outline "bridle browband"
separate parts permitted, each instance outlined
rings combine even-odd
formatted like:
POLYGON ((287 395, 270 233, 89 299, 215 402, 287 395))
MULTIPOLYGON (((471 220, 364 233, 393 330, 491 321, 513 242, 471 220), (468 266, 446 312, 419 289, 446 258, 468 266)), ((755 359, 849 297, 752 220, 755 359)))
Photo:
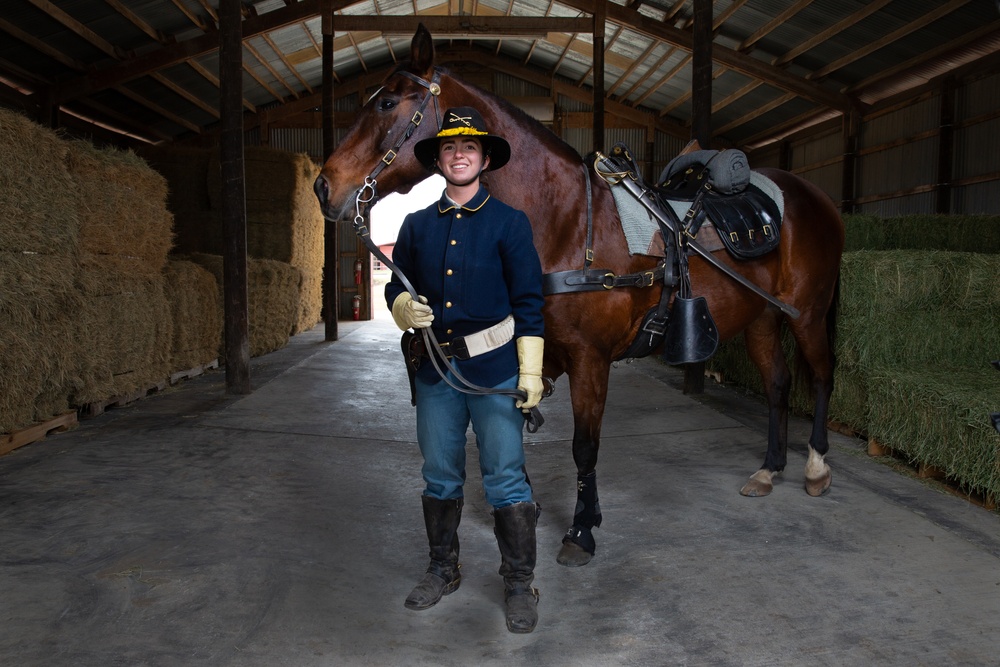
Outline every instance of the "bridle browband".
MULTIPOLYGON (((428 89, 418 109, 411 117, 405 130, 369 174, 355 194, 355 205, 354 230, 369 251, 398 278, 413 300, 418 300, 418 293, 409 280, 373 242, 366 221, 370 209, 378 201, 377 178, 384 169, 393 163, 402 145, 412 136, 423 120, 425 111, 430 101, 434 100, 436 126, 440 126, 440 113, 438 98, 441 92, 440 81, 441 70, 435 66, 430 81, 403 70, 395 72, 428 89)), ((520 400, 526 399, 525 392, 515 389, 500 389, 479 386, 466 379, 451 363, 438 342, 430 326, 420 329, 428 355, 436 372, 450 387, 462 393, 478 395, 507 395, 520 400), (448 376, 449 370, 459 384, 454 383, 448 376)), ((525 413, 526 427, 530 433, 535 433, 545 420, 535 406, 525 413)), ((324 217, 330 220, 324 211, 324 217)))

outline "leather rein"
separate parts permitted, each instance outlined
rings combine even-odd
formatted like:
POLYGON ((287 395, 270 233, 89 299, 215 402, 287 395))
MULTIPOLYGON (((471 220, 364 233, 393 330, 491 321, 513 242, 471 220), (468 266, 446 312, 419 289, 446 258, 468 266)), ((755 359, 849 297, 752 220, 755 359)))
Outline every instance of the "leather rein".
MULTIPOLYGON (((396 72, 424 87, 427 91, 418 109, 410 119, 405 130, 370 173, 355 194, 355 215, 353 223, 355 232, 369 251, 398 278, 414 301, 418 300, 418 293, 406 276, 371 240, 367 221, 370 209, 378 201, 377 176, 394 161, 400 148, 413 134, 422 122, 427 105, 433 98, 435 118, 439 127, 440 111, 437 100, 441 92, 439 68, 435 67, 431 81, 404 71, 396 72)), ((506 395, 518 400, 524 400, 528 397, 523 390, 482 387, 466 379, 453 365, 438 342, 430 326, 420 329, 428 355, 436 372, 447 385, 462 393, 474 395, 506 395), (449 371, 454 378, 456 383, 448 376, 449 371)), ((537 406, 523 412, 529 434, 536 432, 545 421, 537 406)), ((332 220, 324 213, 327 222, 337 222, 332 220)), ((551 395, 551 390, 542 396, 551 395)))

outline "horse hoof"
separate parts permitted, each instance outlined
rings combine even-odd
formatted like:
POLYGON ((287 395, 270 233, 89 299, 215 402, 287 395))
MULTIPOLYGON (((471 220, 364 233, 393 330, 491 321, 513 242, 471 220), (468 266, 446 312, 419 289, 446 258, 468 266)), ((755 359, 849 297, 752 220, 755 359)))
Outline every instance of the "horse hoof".
POLYGON ((824 457, 815 451, 810 444, 809 453, 805 469, 805 489, 810 496, 817 497, 823 495, 830 487, 832 479, 832 473, 829 465, 825 463, 824 457))
POLYGON ((761 497, 769 495, 773 491, 772 473, 764 468, 754 473, 740 491, 741 495, 748 497, 761 497))
POLYGON ((592 559, 593 555, 582 548, 578 545, 569 541, 565 541, 562 545, 561 549, 557 557, 557 562, 562 565, 570 567, 577 567, 585 565, 592 559))
POLYGON ((832 482, 832 474, 829 466, 825 466, 824 473, 820 477, 813 479, 806 478, 805 483, 805 489, 808 494, 813 497, 819 497, 828 491, 832 482))

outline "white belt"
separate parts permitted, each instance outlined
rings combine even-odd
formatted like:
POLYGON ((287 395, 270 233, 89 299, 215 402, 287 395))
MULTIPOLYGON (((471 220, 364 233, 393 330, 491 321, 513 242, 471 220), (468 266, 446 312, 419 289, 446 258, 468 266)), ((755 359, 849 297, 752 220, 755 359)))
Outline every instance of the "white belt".
POLYGON ((513 339, 515 326, 512 314, 508 315, 504 320, 488 328, 469 335, 457 337, 448 343, 442 344, 442 348, 450 355, 462 360, 472 358, 501 347, 513 339))

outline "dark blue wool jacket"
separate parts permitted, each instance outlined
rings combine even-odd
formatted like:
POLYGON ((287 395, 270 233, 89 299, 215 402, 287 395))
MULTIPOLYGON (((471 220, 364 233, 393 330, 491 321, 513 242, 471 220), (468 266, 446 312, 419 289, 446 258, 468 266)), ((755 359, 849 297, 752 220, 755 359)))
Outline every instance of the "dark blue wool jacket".
MULTIPOLYGON (((541 265, 532 240, 532 231, 526 215, 493 197, 481 186, 477 194, 463 206, 457 206, 443 195, 439 202, 407 216, 402 223, 392 257, 393 262, 411 282, 419 294, 425 296, 434 313, 433 331, 440 343, 490 327, 513 313, 516 336, 544 336, 542 309, 543 305, 541 265)), ((451 360, 457 370, 472 383, 492 387, 518 373, 516 346, 513 340, 502 347, 465 361, 451 360)), ((390 309, 396 297, 406 289, 394 274, 384 291, 390 309)), ((425 383, 440 381, 431 363, 425 360, 417 374, 425 383)))

